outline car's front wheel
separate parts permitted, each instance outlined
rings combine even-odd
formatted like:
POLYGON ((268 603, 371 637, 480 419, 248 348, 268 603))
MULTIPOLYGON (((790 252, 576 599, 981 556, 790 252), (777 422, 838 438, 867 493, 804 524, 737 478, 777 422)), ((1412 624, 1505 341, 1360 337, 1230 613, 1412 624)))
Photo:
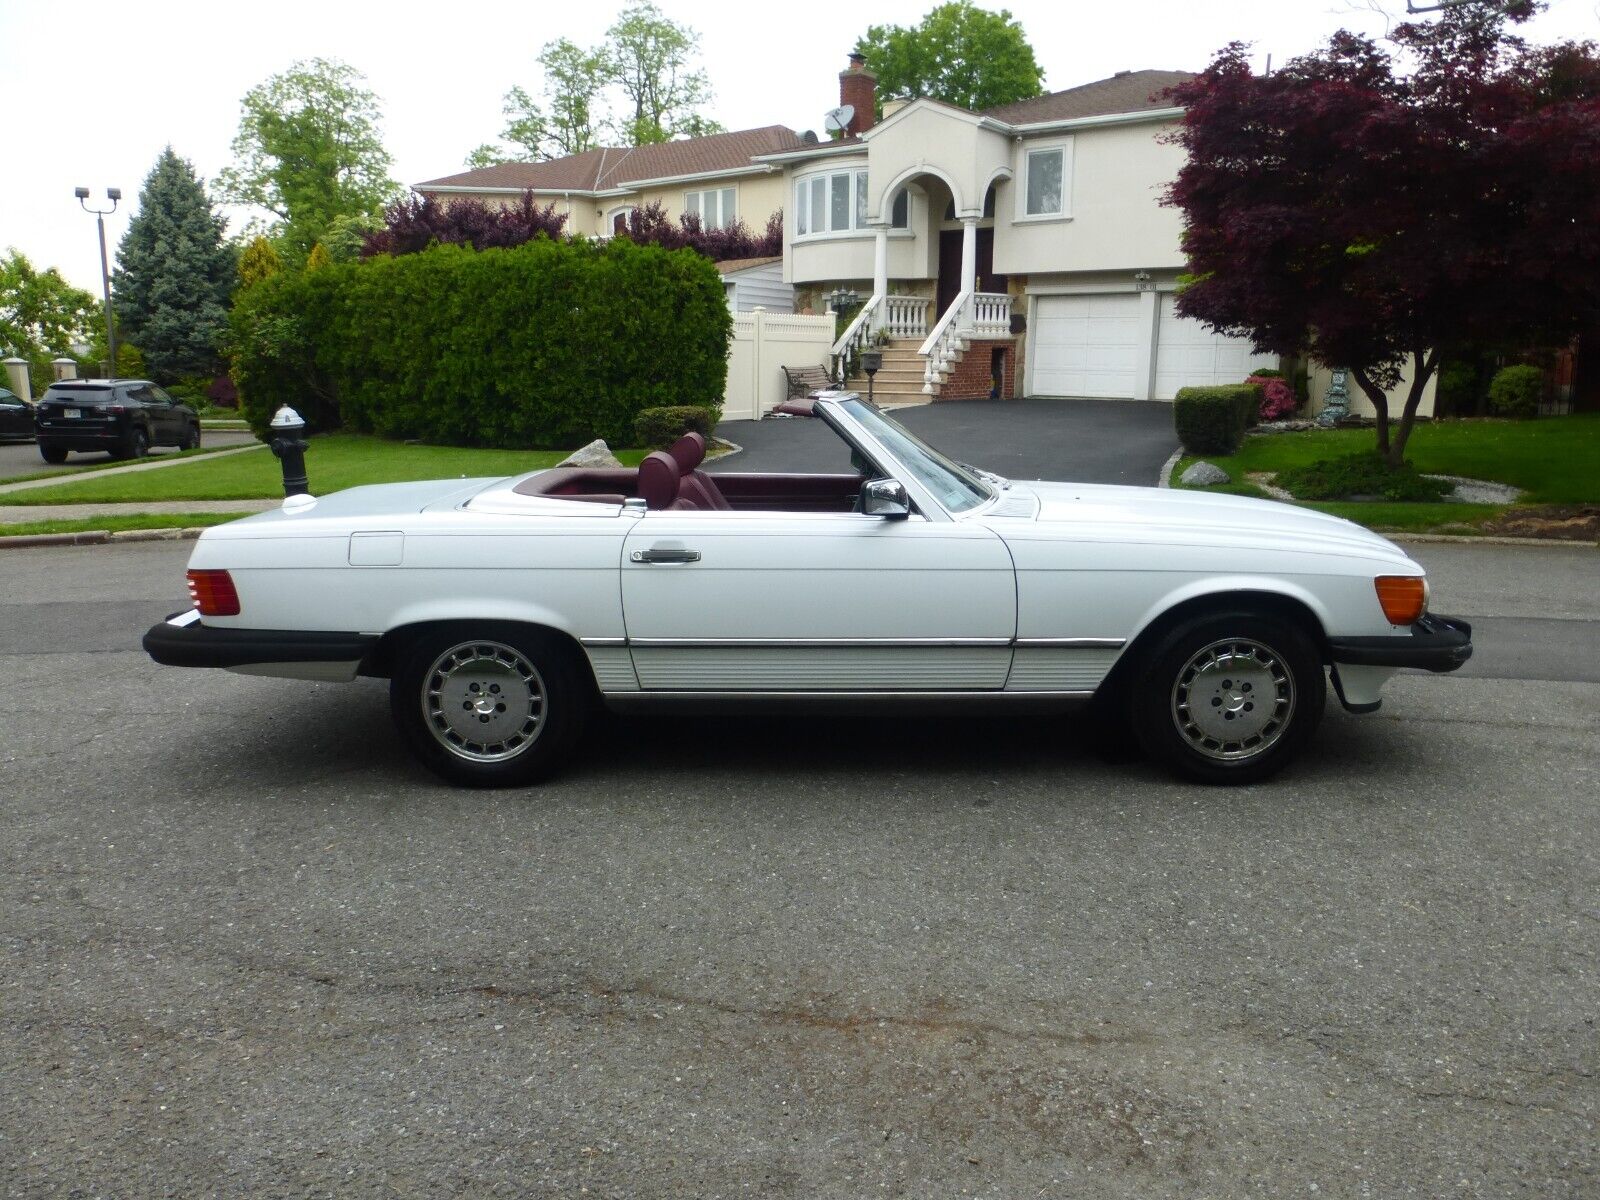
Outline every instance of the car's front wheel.
POLYGON ((199 424, 195 424, 187 429, 178 447, 182 450, 192 450, 199 449, 201 445, 201 432, 199 424))
POLYGON ((1169 631, 1148 653, 1132 698, 1134 729, 1146 752, 1182 776, 1205 783, 1240 784, 1263 780, 1280 770, 1301 752, 1315 731, 1324 710, 1326 687, 1319 652, 1305 632, 1282 618, 1239 612, 1194 618, 1169 631))
POLYGON ((555 773, 565 762, 582 731, 592 704, 593 690, 579 652, 555 636, 538 630, 496 625, 439 631, 417 639, 400 655, 391 680, 391 710, 403 740, 425 766, 450 782, 475 787, 521 786, 538 782, 555 773))

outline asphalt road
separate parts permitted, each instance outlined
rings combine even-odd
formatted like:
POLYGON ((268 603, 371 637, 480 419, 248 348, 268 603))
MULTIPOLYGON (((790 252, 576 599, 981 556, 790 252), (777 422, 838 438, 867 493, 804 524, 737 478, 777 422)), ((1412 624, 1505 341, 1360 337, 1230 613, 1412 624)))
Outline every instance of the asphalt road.
MULTIPOLYGON (((93 467, 104 466, 113 460, 107 453, 70 453, 63 467, 55 467, 43 462, 34 443, 0 442, 0 481, 50 471, 73 469, 81 470, 93 467)), ((205 430, 202 436, 204 445, 208 447, 243 445, 256 439, 250 431, 205 430)), ((152 448, 151 457, 160 457, 175 454, 176 450, 170 447, 152 448)))
POLYGON ((1273 784, 1227 792, 1180 785, 1141 762, 1103 762, 1074 730, 1049 721, 602 721, 570 775, 534 792, 470 793, 441 787, 412 766, 391 733, 381 684, 317 685, 156 668, 132 648, 144 625, 182 604, 183 545, 6 551, 0 559, 0 664, 10 681, 0 765, 0 1195, 1062 1196, 1583 1197, 1600 1190, 1596 947, 1600 936, 1600 682, 1596 673, 1595 550, 1427 546, 1414 551, 1433 573, 1437 606, 1488 627, 1470 676, 1397 678, 1380 715, 1330 714, 1308 758, 1273 784))
MULTIPOLYGON (((1147 486, 1155 481, 1162 465, 1178 446, 1173 428, 1171 403, 1081 399, 1030 399, 932 404, 895 410, 891 415, 912 432, 951 457, 1015 479, 1051 479, 1147 486)), ((717 434, 743 447, 744 453, 708 464, 711 471, 849 471, 848 450, 820 418, 723 422, 717 434)))

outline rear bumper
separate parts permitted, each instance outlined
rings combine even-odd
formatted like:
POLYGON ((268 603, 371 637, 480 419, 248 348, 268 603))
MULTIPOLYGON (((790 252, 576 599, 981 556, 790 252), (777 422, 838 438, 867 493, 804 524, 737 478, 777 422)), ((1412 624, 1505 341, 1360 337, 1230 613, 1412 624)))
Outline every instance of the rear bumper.
POLYGON ((1364 667, 1415 668, 1438 673, 1456 671, 1472 657, 1471 625, 1462 619, 1426 614, 1411 627, 1408 635, 1335 638, 1329 640, 1330 657, 1335 664, 1364 667))
MULTIPOLYGON (((268 667, 299 667, 324 664, 332 668, 348 665, 350 676, 377 643, 377 636, 338 632, 208 628, 185 612, 152 627, 144 636, 142 646, 155 662, 166 666, 238 669, 260 668, 259 673, 272 673, 268 667)), ((346 672, 332 670, 318 673, 318 677, 339 677, 346 672)))
POLYGON ((115 430, 83 431, 56 428, 36 432, 35 439, 40 445, 61 447, 69 450, 102 449, 121 445, 126 439, 126 432, 115 430))

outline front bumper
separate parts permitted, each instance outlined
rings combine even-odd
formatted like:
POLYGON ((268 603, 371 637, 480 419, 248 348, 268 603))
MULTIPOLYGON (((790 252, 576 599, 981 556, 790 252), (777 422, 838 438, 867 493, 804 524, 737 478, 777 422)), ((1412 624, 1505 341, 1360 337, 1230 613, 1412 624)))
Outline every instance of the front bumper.
MULTIPOLYGON (((352 675, 378 642, 377 636, 337 632, 213 628, 204 625, 188 610, 150 628, 141 640, 144 649, 156 663, 168 666, 257 670, 264 674, 277 673, 270 669, 326 666, 329 670, 315 672, 316 676, 330 678, 352 675)), ((295 670, 283 672, 299 677, 306 672, 295 670)))
POLYGON ((1470 623, 1457 618, 1426 614, 1412 625, 1408 635, 1333 638, 1329 640, 1330 657, 1334 663, 1357 667, 1416 668, 1438 673, 1455 671, 1470 659, 1473 652, 1470 623))

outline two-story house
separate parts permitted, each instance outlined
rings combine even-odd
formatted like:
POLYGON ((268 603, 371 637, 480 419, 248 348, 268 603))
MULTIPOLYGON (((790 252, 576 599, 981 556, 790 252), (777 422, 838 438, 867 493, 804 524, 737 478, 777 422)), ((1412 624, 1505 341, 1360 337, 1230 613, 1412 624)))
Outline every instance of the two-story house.
POLYGON ((1180 213, 1159 203, 1182 160, 1182 149, 1162 138, 1181 114, 1160 93, 1186 76, 1169 70, 1132 72, 980 113, 927 99, 885 102, 883 120, 874 121, 874 79, 856 55, 841 78, 841 102, 854 110, 844 138, 765 154, 759 161, 783 167, 786 182, 785 279, 795 285, 798 306, 821 308, 852 292, 865 304, 835 350, 848 357, 868 342, 889 339, 876 391, 897 399, 988 395, 1081 396, 1170 399, 1180 386, 1240 381, 1252 367, 1278 364, 1276 359, 1254 354, 1248 342, 1221 336, 1177 315, 1172 304, 1183 262, 1180 213))

